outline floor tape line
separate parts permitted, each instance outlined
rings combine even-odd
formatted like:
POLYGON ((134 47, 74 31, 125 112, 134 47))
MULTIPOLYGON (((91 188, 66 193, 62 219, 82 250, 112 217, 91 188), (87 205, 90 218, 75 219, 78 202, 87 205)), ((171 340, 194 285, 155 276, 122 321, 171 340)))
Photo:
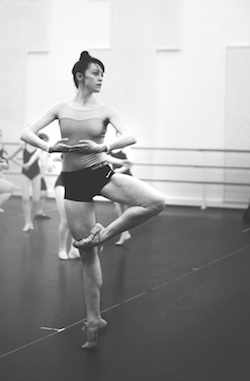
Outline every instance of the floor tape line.
MULTIPOLYGON (((249 245, 243 247, 235 251, 215 260, 208 263, 198 268, 194 268, 190 271, 177 277, 165 282, 160 285, 141 293, 134 296, 114 305, 107 308, 101 311, 101 313, 107 312, 133 300, 137 299, 145 295, 150 292, 155 291, 163 287, 171 284, 186 277, 206 268, 221 261, 239 253, 250 247, 250 243, 249 245)), ((28 347, 36 344, 44 340, 61 333, 66 331, 66 330, 83 323, 86 322, 86 318, 84 318, 67 326, 41 338, 31 342, 27 344, 13 350, 0 355, 0 359, 17 352, 27 348, 28 347)))

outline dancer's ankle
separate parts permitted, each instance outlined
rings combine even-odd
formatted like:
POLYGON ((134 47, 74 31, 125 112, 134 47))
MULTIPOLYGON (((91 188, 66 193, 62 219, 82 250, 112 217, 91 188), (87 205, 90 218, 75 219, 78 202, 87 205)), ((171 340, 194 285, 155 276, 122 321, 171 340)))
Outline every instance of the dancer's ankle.
POLYGON ((103 327, 107 325, 106 319, 105 321, 102 317, 101 317, 90 317, 92 318, 88 318, 86 324, 89 327, 96 327, 94 326, 103 327))

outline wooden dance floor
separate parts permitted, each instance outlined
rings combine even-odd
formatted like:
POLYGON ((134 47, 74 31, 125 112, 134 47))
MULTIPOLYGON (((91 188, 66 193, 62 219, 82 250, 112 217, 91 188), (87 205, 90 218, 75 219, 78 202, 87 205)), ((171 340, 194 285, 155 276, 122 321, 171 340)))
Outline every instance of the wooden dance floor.
MULTIPOLYGON (((5 213, 0 213, 0 381, 237 381, 250 381, 250 230, 242 222, 243 210, 209 209, 203 210, 193 207, 169 207, 160 215, 132 231, 132 238, 122 247, 115 246, 115 238, 107 243, 101 256, 104 280, 101 303, 102 315, 110 324, 100 337, 97 350, 89 352, 80 349, 86 338, 82 329, 83 321, 86 317, 82 286, 82 266, 80 260, 61 261, 57 257, 59 216, 54 199, 47 200, 45 212, 51 216, 50 220, 35 220, 35 232, 22 233, 23 219, 20 197, 13 197, 4 205, 5 213)), ((108 202, 96 203, 98 220, 105 225, 116 216, 113 204, 108 202)))

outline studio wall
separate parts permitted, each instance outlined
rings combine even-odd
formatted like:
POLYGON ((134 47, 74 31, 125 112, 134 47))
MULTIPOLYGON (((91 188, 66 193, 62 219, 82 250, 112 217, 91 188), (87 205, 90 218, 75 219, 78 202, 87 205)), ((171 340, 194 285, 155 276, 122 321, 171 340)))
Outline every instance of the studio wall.
MULTIPOLYGON (((164 163, 179 162, 204 164, 214 162, 224 165, 229 160, 235 163, 236 159, 218 155, 200 156, 194 153, 160 151, 156 148, 210 148, 217 149, 246 147, 249 135, 248 128, 249 110, 247 103, 249 89, 245 84, 249 75, 245 65, 238 82, 235 72, 241 68, 242 55, 247 54, 250 44, 250 2, 246 0, 54 0, 0 0, 0 119, 5 141, 18 144, 18 137, 25 125, 39 116, 54 102, 73 96, 75 91, 70 70, 84 49, 105 62, 106 70, 102 93, 97 97, 101 102, 111 104, 117 108, 136 133, 138 140, 137 147, 154 149, 142 150, 134 147, 135 161, 149 164, 135 166, 134 171, 136 176, 147 179, 165 194, 170 203, 199 204, 203 191, 200 185, 163 182, 164 178, 183 179, 188 178, 203 179, 204 172, 196 169, 170 168, 164 167, 164 163), (235 80, 237 89, 243 93, 244 105, 234 94, 235 80), (242 124, 241 113, 245 118, 242 124)), ((215 186, 207 189, 207 197, 213 205, 227 200, 246 203, 248 190, 228 195, 224 187, 215 186)), ((207 171, 207 179, 226 180, 228 173, 207 171)), ((59 138, 59 129, 56 122, 47 130, 52 140, 59 138)), ((17 175, 12 175, 13 180, 19 188, 17 175)))

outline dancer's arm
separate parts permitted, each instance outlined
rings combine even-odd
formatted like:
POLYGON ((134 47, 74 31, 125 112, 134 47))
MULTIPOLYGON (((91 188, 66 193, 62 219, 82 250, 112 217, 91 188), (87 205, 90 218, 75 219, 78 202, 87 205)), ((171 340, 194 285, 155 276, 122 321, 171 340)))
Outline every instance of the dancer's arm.
POLYGON ((5 158, 8 160, 12 160, 16 165, 17 163, 17 165, 22 167, 22 163, 21 163, 16 159, 15 158, 18 154, 19 152, 23 151, 23 150, 25 146, 25 144, 23 143, 21 144, 20 144, 16 150, 10 155, 5 158))
POLYGON ((39 159, 40 156, 42 151, 40 150, 42 149, 37 149, 36 151, 31 157, 28 162, 23 165, 23 167, 27 169, 38 159, 39 159))
POLYGON ((133 164, 133 163, 126 159, 121 159, 114 157, 110 155, 107 155, 107 161, 111 164, 119 166, 119 168, 116 168, 114 171, 118 173, 123 173, 130 169, 133 164))
POLYGON ((48 158, 47 164, 46 171, 50 172, 54 172, 52 171, 58 167, 55 164, 55 162, 62 162, 62 153, 54 153, 52 156, 52 154, 50 155, 49 153, 48 158))
POLYGON ((46 113, 25 128, 21 135, 21 140, 22 140, 34 146, 50 153, 55 152, 66 152, 69 150, 70 146, 67 145, 66 142, 69 139, 60 139, 58 142, 51 146, 48 143, 41 139, 36 135, 39 131, 47 126, 55 120, 58 119, 59 110, 61 103, 57 103, 45 112, 46 113))
POLYGON ((49 162, 49 153, 45 152, 46 151, 41 151, 41 154, 39 156, 39 164, 41 175, 44 177, 46 174, 47 169, 50 173, 52 170, 52 169, 49 162))
POLYGON ((125 155, 126 155, 126 159, 124 159, 124 167, 120 168, 117 168, 115 172, 122 173, 128 170, 130 170, 130 174, 131 172, 131 168, 134 164, 134 158, 132 154, 132 150, 130 146, 127 146, 122 150, 125 155))
POLYGON ((137 140, 134 134, 131 129, 123 120, 120 115, 115 109, 111 108, 110 109, 109 121, 116 131, 120 136, 115 139, 114 141, 110 142, 108 146, 109 150, 110 151, 114 149, 123 148, 134 144, 138 141, 137 140))

